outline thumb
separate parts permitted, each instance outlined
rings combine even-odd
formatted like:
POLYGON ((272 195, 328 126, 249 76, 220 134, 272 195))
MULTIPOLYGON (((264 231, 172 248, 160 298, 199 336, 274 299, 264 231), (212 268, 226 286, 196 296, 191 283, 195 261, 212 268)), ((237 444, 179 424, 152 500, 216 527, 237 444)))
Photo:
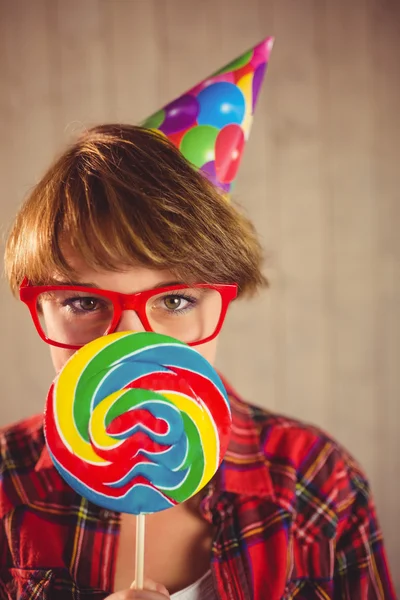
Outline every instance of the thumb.
MULTIPOLYGON (((165 586, 159 583, 157 583, 150 579, 146 578, 147 579, 144 579, 143 589, 146 590, 150 591, 154 591, 164 595, 168 598, 170 598, 169 592, 168 591, 165 586)), ((136 581, 133 581, 130 587, 130 589, 136 589, 136 581)))

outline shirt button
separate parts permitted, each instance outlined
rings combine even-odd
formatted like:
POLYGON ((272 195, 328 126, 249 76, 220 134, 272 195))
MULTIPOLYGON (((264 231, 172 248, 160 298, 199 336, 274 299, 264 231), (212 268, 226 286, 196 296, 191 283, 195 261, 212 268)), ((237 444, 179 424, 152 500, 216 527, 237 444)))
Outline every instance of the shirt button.
POLYGON ((102 510, 100 513, 100 519, 104 521, 105 521, 110 519, 112 515, 112 512, 108 510, 102 510))

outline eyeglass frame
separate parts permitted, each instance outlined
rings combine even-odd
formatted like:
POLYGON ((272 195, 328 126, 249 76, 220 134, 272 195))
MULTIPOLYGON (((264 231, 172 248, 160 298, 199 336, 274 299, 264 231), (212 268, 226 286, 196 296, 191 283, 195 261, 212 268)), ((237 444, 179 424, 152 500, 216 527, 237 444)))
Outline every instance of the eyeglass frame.
POLYGON ((188 289, 197 288, 214 289, 219 292, 222 302, 220 317, 214 332, 205 338, 188 344, 190 346, 194 346, 208 342, 214 339, 221 331, 229 305, 237 297, 238 289, 238 284, 196 284, 192 285, 180 284, 147 290, 130 294, 126 294, 109 290, 83 286, 61 285, 33 286, 25 277, 19 288, 20 300, 27 306, 36 329, 41 339, 50 345, 66 349, 77 350, 85 345, 73 345, 57 342, 47 337, 40 323, 37 308, 37 299, 42 293, 54 291, 67 291, 73 289, 86 293, 92 293, 96 296, 101 295, 111 300, 114 310, 113 317, 109 326, 103 336, 115 332, 124 310, 131 310, 135 311, 145 331, 157 333, 151 327, 146 314, 146 304, 150 297, 180 289, 188 289))

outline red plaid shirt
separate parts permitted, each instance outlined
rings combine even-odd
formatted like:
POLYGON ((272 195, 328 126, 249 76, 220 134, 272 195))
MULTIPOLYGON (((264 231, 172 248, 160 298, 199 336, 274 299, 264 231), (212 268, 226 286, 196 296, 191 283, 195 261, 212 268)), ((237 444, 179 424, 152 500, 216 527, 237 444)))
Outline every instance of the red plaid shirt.
MULTIPOLYGON (((221 600, 335 599, 357 600, 394 599, 395 595, 390 577, 381 534, 365 476, 353 459, 336 443, 319 430, 246 404, 227 386, 231 400, 233 419, 232 437, 227 454, 213 482, 208 485, 201 508, 204 518, 217 525, 212 550, 211 563, 216 595, 221 600)), ((44 442, 41 416, 37 416, 1 431, 0 494, 0 599, 100 600, 112 592, 120 514, 101 509, 76 494, 60 477, 52 465, 44 442)))

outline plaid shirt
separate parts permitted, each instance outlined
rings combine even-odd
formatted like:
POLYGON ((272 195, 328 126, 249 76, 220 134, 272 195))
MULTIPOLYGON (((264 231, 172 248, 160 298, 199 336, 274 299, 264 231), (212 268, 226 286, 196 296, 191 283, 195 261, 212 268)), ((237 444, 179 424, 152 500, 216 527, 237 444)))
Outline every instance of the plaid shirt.
MULTIPOLYGON (((246 404, 228 387, 233 415, 232 436, 227 454, 215 478, 207 487, 201 507, 204 518, 216 525, 211 561, 216 597, 221 600, 336 599, 357 600, 394 599, 395 595, 390 577, 381 534, 365 476, 353 459, 335 442, 319 430, 246 404)), ((44 441, 41 415, 3 430, 0 435, 1 451, 0 474, 0 598, 26 600, 55 598, 59 600, 101 600, 112 591, 119 529, 119 514, 98 508, 75 493, 60 477, 51 463, 44 441)))

